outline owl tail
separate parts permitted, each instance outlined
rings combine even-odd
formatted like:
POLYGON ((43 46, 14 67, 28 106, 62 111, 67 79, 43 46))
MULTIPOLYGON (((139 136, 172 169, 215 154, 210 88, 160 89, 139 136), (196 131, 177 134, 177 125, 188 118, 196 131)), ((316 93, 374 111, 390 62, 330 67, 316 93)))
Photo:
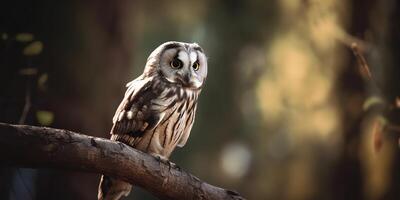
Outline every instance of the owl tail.
POLYGON ((98 200, 118 200, 123 196, 128 196, 132 188, 131 184, 127 182, 102 175, 101 178, 98 190, 98 200))

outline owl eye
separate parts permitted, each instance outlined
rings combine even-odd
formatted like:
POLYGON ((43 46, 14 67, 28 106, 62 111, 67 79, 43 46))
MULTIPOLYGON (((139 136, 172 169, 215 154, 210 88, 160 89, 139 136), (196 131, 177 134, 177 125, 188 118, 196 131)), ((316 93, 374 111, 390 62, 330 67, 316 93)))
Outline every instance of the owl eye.
POLYGON ((192 66, 195 71, 197 71, 198 70, 200 66, 198 62, 196 61, 192 66))
POLYGON ((175 69, 181 68, 183 64, 182 63, 179 59, 176 58, 172 60, 170 64, 171 67, 175 69))

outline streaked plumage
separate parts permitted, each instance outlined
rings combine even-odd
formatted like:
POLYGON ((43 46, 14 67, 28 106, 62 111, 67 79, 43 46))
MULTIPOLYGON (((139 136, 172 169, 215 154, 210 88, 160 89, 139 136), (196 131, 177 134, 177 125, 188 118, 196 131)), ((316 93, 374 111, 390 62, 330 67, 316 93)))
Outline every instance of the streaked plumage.
MULTIPOLYGON (((125 143, 137 149, 160 157, 167 160, 176 146, 183 147, 188 139, 195 117, 198 97, 205 81, 207 74, 207 61, 202 49, 195 43, 168 42, 161 45, 151 53, 147 61, 143 74, 134 80, 127 84, 128 89, 113 118, 113 126, 111 130, 111 139, 125 143)), ((103 176, 100 182, 98 198, 108 200, 116 200, 128 195, 132 186, 128 183, 108 177, 103 176)))

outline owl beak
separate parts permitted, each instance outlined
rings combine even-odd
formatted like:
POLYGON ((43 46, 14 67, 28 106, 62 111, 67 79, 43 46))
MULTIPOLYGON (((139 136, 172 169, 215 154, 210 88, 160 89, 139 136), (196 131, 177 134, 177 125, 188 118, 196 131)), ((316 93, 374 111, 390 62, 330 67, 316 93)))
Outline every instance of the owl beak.
POLYGON ((184 86, 189 86, 191 85, 190 81, 191 77, 191 75, 187 73, 184 74, 180 76, 177 76, 178 81, 184 86))
POLYGON ((185 74, 183 77, 184 83, 188 85, 190 84, 191 75, 189 74, 185 74))

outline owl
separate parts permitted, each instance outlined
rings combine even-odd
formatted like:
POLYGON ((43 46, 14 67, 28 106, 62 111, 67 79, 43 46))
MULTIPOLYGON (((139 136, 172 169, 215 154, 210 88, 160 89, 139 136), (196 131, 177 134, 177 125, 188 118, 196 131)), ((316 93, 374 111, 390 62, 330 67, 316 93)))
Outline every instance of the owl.
MULTIPOLYGON (((127 84, 127 90, 122 101, 118 107, 113 118, 113 125, 111 131, 111 140, 119 141, 139 150, 153 155, 163 160, 167 160, 176 146, 183 147, 187 141, 195 119, 195 114, 199 95, 204 85, 207 75, 207 60, 203 50, 197 43, 187 43, 171 41, 163 44, 156 48, 149 56, 142 75, 127 84)), ((132 188, 131 184, 114 178, 103 175, 100 180, 98 196, 98 200, 117 200, 129 194, 132 188)))

